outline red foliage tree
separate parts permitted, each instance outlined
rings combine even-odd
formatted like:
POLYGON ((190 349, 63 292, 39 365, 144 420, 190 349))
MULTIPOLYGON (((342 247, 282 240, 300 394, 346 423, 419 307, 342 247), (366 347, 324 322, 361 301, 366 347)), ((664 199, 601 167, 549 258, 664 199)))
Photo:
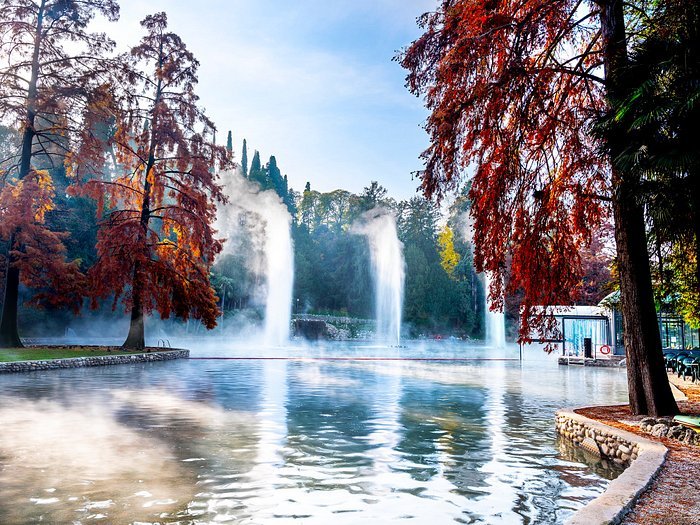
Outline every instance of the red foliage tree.
POLYGON ((66 234, 53 232, 45 227, 45 214, 53 209, 54 190, 52 181, 47 171, 42 170, 38 171, 32 170, 22 180, 7 183, 0 191, 0 237, 5 239, 14 238, 15 243, 9 254, 12 266, 20 277, 22 283, 26 286, 37 290, 30 303, 39 306, 71 306, 76 313, 79 309, 84 295, 85 279, 76 261, 65 262, 65 247, 62 242, 66 234))
MULTIPOLYGON (((121 107, 115 141, 119 173, 112 180, 92 179, 77 185, 76 191, 97 198, 101 222, 98 238, 98 262, 88 273, 95 299, 113 297, 115 307, 120 297, 131 314, 131 325, 124 347, 140 349, 144 347, 144 315, 157 310, 163 319, 172 316, 200 319, 207 328, 214 328, 218 314, 217 299, 209 281, 209 272, 215 256, 221 249, 221 242, 214 237, 215 202, 224 202, 225 198, 216 182, 215 166, 224 167, 230 163, 226 148, 213 144, 214 125, 197 106, 197 97, 194 92, 198 63, 177 34, 167 31, 166 13, 159 13, 145 18, 141 23, 148 33, 125 59, 124 91, 118 94, 121 107)), ((82 165, 76 163, 71 172, 79 181, 83 179, 82 165)))
MULTIPOLYGON (((524 0, 443 0, 436 12, 424 15, 420 21, 425 33, 401 56, 401 64, 409 71, 407 86, 416 95, 424 95, 430 113, 426 126, 433 142, 423 155, 426 166, 421 175, 424 194, 441 198, 446 191, 456 188, 470 162, 474 169, 470 194, 475 231, 475 268, 493 274, 491 296, 500 309, 504 294, 523 290, 520 336, 526 340, 532 328, 542 333, 554 331, 554 319, 536 306, 575 303, 585 271, 579 254, 612 210, 621 283, 631 409, 636 413, 668 414, 677 411, 664 370, 646 250, 643 212, 635 196, 639 177, 610 166, 609 157, 600 153, 602 145, 589 134, 593 122, 605 112, 609 102, 624 96, 627 30, 622 0, 524 0)), ((613 159, 621 146, 609 140, 605 145, 613 159)))
MULTIPOLYGON (((2 317, 0 321, 0 346, 21 346, 17 325, 17 306, 19 285, 21 281, 29 285, 36 283, 36 275, 21 275, 22 271, 41 274, 56 285, 77 277, 75 264, 64 262, 65 251, 62 247, 62 236, 51 232, 45 226, 42 214, 35 210, 52 206, 47 200, 53 195, 51 185, 37 168, 58 166, 81 135, 83 124, 81 117, 92 96, 93 88, 108 71, 103 57, 114 45, 105 35, 87 31, 87 26, 97 13, 111 20, 118 18, 118 5, 112 0, 0 0, 0 120, 17 128, 21 135, 20 148, 1 161, 0 182, 4 202, 2 236, 9 246, 7 269, 4 273, 5 284, 2 317), (21 199, 26 208, 19 208, 11 202, 13 198, 21 199)), ((56 296, 53 301, 62 301, 55 290, 56 296)), ((72 303, 72 296, 63 298, 72 303)))

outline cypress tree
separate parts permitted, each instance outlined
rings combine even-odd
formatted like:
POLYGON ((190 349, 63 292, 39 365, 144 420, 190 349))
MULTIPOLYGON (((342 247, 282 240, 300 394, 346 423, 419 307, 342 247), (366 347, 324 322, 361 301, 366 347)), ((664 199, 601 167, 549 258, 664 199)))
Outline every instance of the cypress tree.
POLYGON ((284 189, 284 182, 282 177, 281 172, 277 165, 276 158, 274 155, 270 157, 267 168, 268 181, 268 186, 274 189, 281 198, 285 198, 284 189))
POLYGON ((249 179, 258 183, 261 187, 261 188, 265 189, 265 174, 263 171, 260 159, 260 153, 255 149, 248 176, 249 179))
POLYGON ((229 153, 232 153, 232 132, 230 129, 228 132, 226 148, 229 153))
POLYGON ((250 168, 250 173, 257 172, 261 171, 261 164, 259 151, 255 150, 254 153, 250 168))
POLYGON ((248 178, 248 168, 247 145, 246 140, 244 137, 243 142, 241 161, 241 164, 244 177, 248 178))

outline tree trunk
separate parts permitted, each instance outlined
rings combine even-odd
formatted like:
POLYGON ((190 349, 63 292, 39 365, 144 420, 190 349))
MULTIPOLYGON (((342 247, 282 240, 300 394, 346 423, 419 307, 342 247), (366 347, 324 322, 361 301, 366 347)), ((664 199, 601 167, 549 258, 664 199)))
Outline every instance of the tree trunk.
POLYGON ((126 349, 137 350, 143 350, 145 347, 145 334, 143 308, 141 296, 140 269, 137 263, 134 269, 134 277, 132 283, 132 303, 130 325, 129 333, 122 347, 126 349))
MULTIPOLYGON (((148 245, 148 229, 150 217, 151 186, 149 179, 155 164, 155 131, 157 127, 156 109, 161 100, 162 88, 162 78, 158 79, 153 107, 151 111, 150 131, 151 135, 149 143, 148 157, 144 172, 144 181, 143 200, 141 205, 139 225, 141 230, 139 242, 144 253, 145 260, 148 260, 150 255, 148 245)), ((132 285, 132 303, 130 327, 129 333, 122 347, 132 349, 141 350, 145 348, 145 336, 142 293, 144 293, 144 283, 141 276, 143 270, 137 260, 134 266, 132 285)), ((158 68, 162 67, 164 59, 162 38, 159 48, 159 55, 158 68)))
MULTIPOLYGON (((652 284, 643 209, 638 198, 638 174, 625 172, 612 166, 613 208, 623 318, 624 344, 626 351, 630 409, 634 414, 669 415, 677 413, 678 409, 672 394, 664 365, 652 284)), ((623 4, 622 0, 599 0, 607 96, 611 102, 622 100, 626 93, 625 73, 628 63, 623 4)), ((608 137, 608 145, 613 163, 623 149, 616 137, 608 137)))
POLYGON ((2 315, 0 322, 0 348, 21 348, 23 346, 18 333, 17 319, 19 292, 19 269, 13 267, 14 257, 10 256, 14 243, 14 235, 10 237, 5 275, 6 280, 5 285, 2 315))
POLYGON ((694 189, 693 196, 693 211, 691 215, 694 224, 696 265, 695 272, 696 281, 695 284, 698 290, 700 290, 700 177, 698 177, 697 170, 695 170, 692 176, 695 181, 692 185, 694 189))
POLYGON ((615 237, 617 248, 624 333, 624 345, 626 349, 630 408, 634 414, 648 414, 656 416, 676 414, 678 410, 669 385, 663 360, 657 315, 654 302, 647 248, 643 209, 629 184, 622 180, 618 180, 613 201, 613 208, 615 219, 615 237))
POLYGON ((145 347, 145 333, 143 312, 141 307, 135 304, 132 308, 130 326, 129 332, 127 338, 121 348, 133 350, 143 350, 145 347))
MULTIPOLYGON (((37 17, 37 22, 29 83, 27 94, 27 113, 23 131, 19 173, 18 177, 21 181, 29 174, 31 167, 33 140, 36 134, 34 129, 37 111, 36 106, 38 95, 39 59, 41 45, 45 0, 42 0, 37 17)), ((17 325, 20 273, 19 268, 13 267, 14 258, 8 254, 8 267, 5 276, 5 291, 2 314, 0 321, 0 347, 22 347, 17 325)), ((21 246, 15 246, 15 234, 9 238, 9 251, 21 249, 21 246)))

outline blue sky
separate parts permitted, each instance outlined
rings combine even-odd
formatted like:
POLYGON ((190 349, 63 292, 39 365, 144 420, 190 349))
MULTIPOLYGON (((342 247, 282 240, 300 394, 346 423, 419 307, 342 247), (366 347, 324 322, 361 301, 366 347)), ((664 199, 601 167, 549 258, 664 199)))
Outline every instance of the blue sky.
POLYGON ((141 34, 138 23, 146 14, 166 10, 172 31, 179 33, 201 62, 199 90, 202 104, 219 129, 218 141, 225 142, 227 130, 232 130, 238 161, 243 137, 247 138, 250 160, 253 148, 260 150, 263 163, 274 153, 283 172, 289 176, 290 185, 300 191, 308 179, 315 190, 328 191, 341 187, 357 193, 372 180, 378 180, 396 199, 410 198, 419 183, 411 180, 411 172, 421 168, 418 156, 427 145, 428 138, 421 126, 427 114, 420 100, 409 94, 404 87, 404 71, 392 59, 396 51, 407 45, 420 34, 415 18, 436 5, 435 0, 228 0, 152 0, 148 1, 121 0, 122 17, 118 24, 105 27, 122 47, 136 42, 141 34))

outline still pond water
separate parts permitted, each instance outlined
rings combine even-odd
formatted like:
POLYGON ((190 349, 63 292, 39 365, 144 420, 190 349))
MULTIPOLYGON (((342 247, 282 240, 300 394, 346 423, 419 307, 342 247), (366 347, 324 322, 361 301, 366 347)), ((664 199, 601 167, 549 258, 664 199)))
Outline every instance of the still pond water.
MULTIPOLYGON (((0 524, 140 523, 331 524, 560 524, 604 489, 617 472, 556 440, 553 417, 556 408, 626 401, 626 380, 623 370, 558 367, 555 360, 528 349, 524 361, 308 360, 190 360, 0 376, 0 524)), ((387 350, 359 345, 259 350, 251 346, 198 345, 191 341, 192 357, 398 357, 517 358, 517 348, 497 354, 484 348, 443 343, 387 350)))

